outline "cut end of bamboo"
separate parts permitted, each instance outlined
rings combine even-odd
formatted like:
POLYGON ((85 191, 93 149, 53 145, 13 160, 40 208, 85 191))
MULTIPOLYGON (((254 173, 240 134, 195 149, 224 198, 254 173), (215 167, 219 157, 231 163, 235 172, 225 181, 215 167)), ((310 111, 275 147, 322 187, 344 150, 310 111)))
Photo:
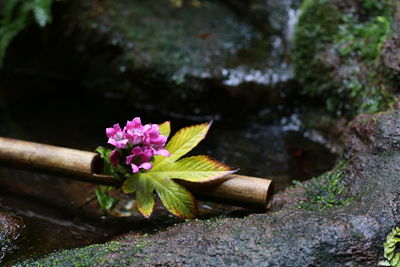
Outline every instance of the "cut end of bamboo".
POLYGON ((103 171, 104 167, 104 160, 101 156, 100 154, 94 153, 92 161, 90 165, 91 167, 91 173, 94 175, 101 175, 103 171))
POLYGON ((270 181, 271 181, 269 186, 267 190, 265 209, 267 210, 271 208, 272 206, 272 202, 273 196, 275 192, 275 188, 274 184, 271 179, 270 181))

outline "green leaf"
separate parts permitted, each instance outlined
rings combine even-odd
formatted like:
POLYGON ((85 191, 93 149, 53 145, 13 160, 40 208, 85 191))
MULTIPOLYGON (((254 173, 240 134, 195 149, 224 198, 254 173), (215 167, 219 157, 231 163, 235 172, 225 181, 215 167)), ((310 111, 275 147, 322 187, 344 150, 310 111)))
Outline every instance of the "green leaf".
POLYGON ((127 177, 123 184, 122 188, 123 192, 128 194, 129 193, 134 193, 136 190, 136 175, 129 175, 131 176, 127 176, 127 177))
MULTIPOLYGON (((150 176, 152 177, 151 182, 153 183, 154 187, 164 206, 173 214, 179 217, 184 218, 192 219, 196 217, 197 213, 195 202, 193 195, 183 187, 169 179, 155 176, 150 176)), ((148 180, 147 173, 143 173, 144 178, 148 180)))
POLYGON ((213 180, 235 172, 237 170, 232 170, 227 166, 221 163, 206 156, 200 155, 202 156, 196 156, 185 158, 167 165, 161 165, 158 169, 154 170, 152 169, 145 174, 152 176, 157 176, 158 178, 179 179, 194 182, 205 182, 213 180))
POLYGON ((104 165, 103 174, 109 175, 113 175, 115 174, 114 169, 110 162, 109 157, 110 159, 110 154, 112 150, 110 149, 99 146, 95 151, 99 153, 100 154, 104 161, 104 165))
POLYGON ((396 253, 394 257, 390 260, 390 262, 392 265, 393 266, 399 266, 400 264, 400 253, 396 253))
POLYGON ((1 68, 5 55, 6 51, 11 42, 17 34, 23 30, 27 26, 29 12, 31 11, 30 2, 22 3, 18 0, 11 0, 5 2, 4 10, 3 11, 4 17, 1 21, 0 26, 0 66, 1 68))
MULTIPOLYGON (((133 175, 128 175, 124 183, 122 188, 125 193, 131 193, 136 192, 136 199, 139 211, 146 217, 150 216, 154 207, 154 197, 153 192, 155 190, 166 208, 173 214, 182 218, 195 218, 197 212, 194 198, 192 194, 183 187, 173 181, 172 179, 180 179, 193 182, 204 182, 216 179, 231 173, 236 172, 225 165, 206 156, 195 156, 178 160, 184 155, 193 149, 206 135, 212 123, 205 123, 184 128, 178 131, 171 139, 165 148, 171 153, 170 157, 156 156, 154 160, 152 169, 148 171, 142 171, 133 175)), ((161 134, 168 136, 170 133, 170 123, 166 122, 159 125, 161 134)))
POLYGON ((53 0, 35 0, 34 3, 33 8, 33 12, 36 23, 41 27, 45 27, 44 26, 52 21, 51 10, 51 8, 53 0))
POLYGON ((212 122, 206 123, 183 128, 176 133, 171 139, 166 146, 165 149, 171 153, 170 157, 156 156, 153 165, 153 169, 155 170, 161 166, 175 161, 182 157, 184 155, 192 150, 200 141, 204 139, 210 127, 212 122))
POLYGON ((1 21, 2 24, 5 25, 11 21, 15 10, 15 7, 18 5, 19 1, 20 0, 7 0, 9 1, 5 1, 4 4, 2 12, 3 17, 1 21))
POLYGON ((154 188, 153 180, 143 176, 141 172, 128 177, 124 183, 122 188, 125 193, 129 193, 136 192, 136 200, 138 207, 139 212, 146 218, 150 217, 154 207, 154 203, 155 203, 153 194, 154 188))
POLYGON ((126 193, 136 192, 136 199, 139 211, 146 217, 150 216, 153 210, 154 204, 153 190, 155 189, 165 207, 173 214, 182 218, 193 218, 197 215, 194 197, 186 189, 167 178, 147 173, 149 172, 143 173, 140 172, 127 178, 123 185, 123 191, 126 193))
POLYGON ((33 16, 37 24, 42 27, 51 22, 52 18, 51 13, 51 6, 54 0, 5 0, 0 23, 0 66, 1 68, 5 55, 7 49, 14 37, 26 27, 29 21, 29 17, 32 12, 33 16))
POLYGON ((170 134, 171 130, 171 126, 169 121, 167 121, 161 124, 159 124, 159 126, 160 134, 166 136, 168 138, 170 134))
POLYGON ((378 266, 391 266, 391 264, 387 261, 380 261, 378 264, 378 266))
POLYGON ((100 206, 103 210, 108 210, 114 207, 118 201, 118 200, 113 197, 109 196, 108 193, 112 188, 113 187, 105 186, 98 186, 95 191, 96 193, 97 198, 99 202, 100 206))
POLYGON ((400 239, 398 236, 400 235, 400 228, 398 227, 394 227, 387 237, 386 241, 383 245, 384 249, 384 257, 387 261, 378 263, 381 266, 388 266, 386 265, 382 265, 385 264, 390 263, 390 266, 393 266, 400 267, 400 254, 399 252, 395 253, 396 246, 400 239))

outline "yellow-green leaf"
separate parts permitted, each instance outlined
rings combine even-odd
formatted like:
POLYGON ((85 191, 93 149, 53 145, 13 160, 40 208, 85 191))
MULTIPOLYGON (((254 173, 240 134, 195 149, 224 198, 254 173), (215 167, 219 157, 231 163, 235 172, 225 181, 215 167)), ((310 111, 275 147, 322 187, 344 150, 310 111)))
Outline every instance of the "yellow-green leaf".
POLYGON ((155 170, 160 166, 173 162, 177 160, 187 153, 191 151, 200 141, 204 139, 212 123, 210 122, 183 128, 176 133, 167 144, 165 148, 167 150, 171 153, 170 157, 156 156, 154 161, 153 168, 155 170))
POLYGON ((168 137, 169 137, 171 130, 170 122, 168 121, 165 122, 161 124, 159 124, 159 126, 160 134, 165 136, 168 137))
POLYGON ((392 266, 400 266, 400 253, 396 253, 394 257, 388 262, 390 262, 392 266))
POLYGON ((150 182, 154 187, 164 206, 173 214, 179 217, 183 218, 187 218, 191 219, 196 217, 197 212, 194 198, 192 194, 183 187, 179 185, 171 180, 167 178, 162 177, 155 174, 142 173, 138 175, 150 182))
POLYGON ((153 196, 154 187, 151 181, 140 175, 138 175, 138 177, 136 185, 136 201, 138 205, 138 209, 140 213, 141 213, 146 217, 150 217, 154 207, 154 194, 153 196))
POLYGON ((122 188, 123 192, 129 194, 127 193, 132 193, 136 191, 136 180, 135 176, 138 176, 136 175, 131 175, 125 180, 122 186, 122 188))
POLYGON ((148 218, 152 213, 154 206, 154 194, 153 196, 154 186, 151 179, 150 181, 149 178, 142 176, 140 172, 136 174, 131 176, 127 178, 123 185, 123 190, 127 193, 132 192, 132 190, 136 191, 136 200, 138 207, 139 212, 145 217, 148 218))
POLYGON ((157 170, 149 170, 148 175, 156 175, 160 178, 179 179, 194 182, 203 182, 210 181, 235 172, 237 170, 232 170, 227 166, 221 163, 206 156, 200 155, 202 156, 196 156, 185 158, 175 162, 165 165, 160 166, 157 170))

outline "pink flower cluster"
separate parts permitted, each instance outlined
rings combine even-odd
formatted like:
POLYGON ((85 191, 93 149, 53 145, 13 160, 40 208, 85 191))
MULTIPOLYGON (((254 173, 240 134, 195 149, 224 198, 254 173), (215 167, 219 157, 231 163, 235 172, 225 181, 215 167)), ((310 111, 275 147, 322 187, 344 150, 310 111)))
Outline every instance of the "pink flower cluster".
POLYGON ((164 148, 167 140, 166 136, 160 134, 159 126, 156 124, 150 124, 142 125, 140 117, 136 117, 132 121, 128 121, 125 127, 121 129, 120 125, 116 124, 111 128, 106 128, 106 134, 108 138, 108 143, 114 146, 115 148, 110 155, 110 161, 113 166, 117 166, 119 164, 121 156, 125 155, 125 164, 130 165, 133 173, 137 173, 142 169, 149 170, 153 167, 151 161, 154 155, 160 155, 169 157, 170 153, 164 148), (125 152, 128 151, 128 157, 125 152))

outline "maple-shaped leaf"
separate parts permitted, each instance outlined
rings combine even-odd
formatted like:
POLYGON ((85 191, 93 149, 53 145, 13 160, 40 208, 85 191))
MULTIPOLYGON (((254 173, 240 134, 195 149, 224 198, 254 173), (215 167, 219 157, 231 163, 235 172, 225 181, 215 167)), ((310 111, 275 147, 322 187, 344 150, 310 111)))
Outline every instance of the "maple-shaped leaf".
POLYGON ((171 130, 171 126, 169 121, 167 121, 161 124, 159 124, 159 127, 160 135, 165 135, 163 136, 169 137, 171 130))
POLYGON ((156 175, 159 177, 173 179, 179 179, 194 182, 205 182, 213 180, 235 172, 237 170, 231 170, 231 168, 207 156, 201 155, 181 159, 181 160, 165 165, 153 170, 153 169, 149 171, 145 174, 152 175, 156 175))
POLYGON ((155 170, 161 166, 168 164, 177 160, 189 152, 198 145, 198 143, 204 139, 212 123, 213 122, 190 126, 183 128, 176 133, 167 144, 165 148, 167 150, 170 152, 170 157, 156 156, 153 165, 153 170, 155 170))
MULTIPOLYGON (((178 131, 167 144, 165 148, 170 152, 170 157, 156 156, 151 170, 128 176, 123 185, 123 189, 125 193, 136 192, 139 211, 146 217, 150 216, 154 205, 154 199, 153 192, 155 190, 166 208, 175 215, 182 218, 194 218, 197 212, 194 198, 191 193, 171 179, 180 179, 193 182, 204 182, 213 180, 232 173, 236 171, 217 161, 206 156, 196 156, 180 159, 184 155, 192 150, 206 135, 210 127, 211 123, 205 123, 184 128, 178 131)), ((160 130, 164 135, 168 135, 170 131, 170 124, 167 122, 160 125, 160 130)))
MULTIPOLYGON (((143 214, 146 218, 150 217, 151 214, 153 210, 155 201, 154 200, 154 196, 153 194, 154 190, 153 179, 149 179, 141 175, 141 173, 137 173, 139 174, 132 175, 132 179, 129 179, 132 181, 133 185, 133 189, 136 193, 136 200, 138 207, 139 212, 143 214)), ((126 192, 126 187, 122 189, 126 192)))
POLYGON ((155 190, 166 208, 173 214, 182 218, 195 218, 197 212, 194 198, 191 193, 181 186, 172 181, 171 179, 165 178, 156 174, 147 172, 143 173, 138 173, 129 177, 123 185, 123 189, 125 193, 136 192, 136 199, 139 212, 143 214, 146 218, 151 215, 154 205, 154 197, 153 192, 155 190))

